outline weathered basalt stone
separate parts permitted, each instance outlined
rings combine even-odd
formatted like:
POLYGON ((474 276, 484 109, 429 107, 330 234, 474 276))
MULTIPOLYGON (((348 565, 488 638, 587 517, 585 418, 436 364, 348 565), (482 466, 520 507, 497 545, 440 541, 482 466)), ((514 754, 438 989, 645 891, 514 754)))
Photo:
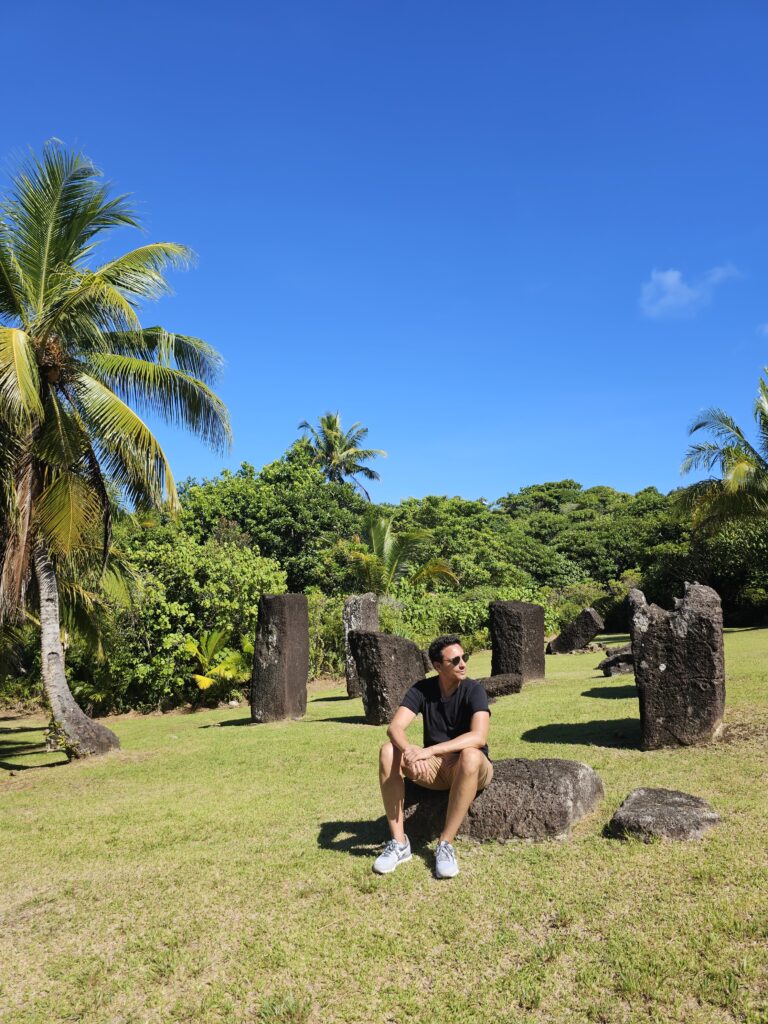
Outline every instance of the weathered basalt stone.
POLYGON ((349 634, 349 641, 359 677, 366 722, 373 725, 388 724, 398 707, 405 692, 425 675, 425 656, 418 646, 406 638, 377 632, 365 632, 353 630, 349 634))
POLYGON ((561 654, 584 649, 604 627, 604 621, 597 611, 591 607, 583 610, 569 623, 565 626, 559 635, 547 644, 546 652, 550 654, 561 654))
POLYGON ((640 788, 631 792, 614 814, 606 829, 606 834, 619 838, 633 837, 648 842, 656 838, 665 838, 675 840, 700 840, 707 830, 719 823, 720 817, 707 802, 698 797, 678 791, 663 789, 640 788))
POLYGON ((302 594, 263 595, 259 602, 251 691, 251 719, 258 723, 303 717, 306 710, 309 669, 309 630, 307 597, 302 594))
POLYGON ((379 604, 377 595, 373 593, 366 593, 362 595, 350 596, 345 600, 343 610, 343 622, 345 649, 345 671, 348 697, 361 697, 361 687, 354 658, 349 641, 349 633, 353 630, 365 632, 379 632, 379 604))
POLYGON ((492 649, 491 676, 515 674, 521 676, 523 682, 532 679, 544 678, 545 673, 544 638, 544 608, 538 605, 515 601, 497 601, 491 603, 489 609, 489 621, 492 649))
POLYGON ((507 674, 482 678, 477 680, 485 689, 490 700, 502 696, 521 692, 523 680, 521 675, 512 673, 507 674))
MULTIPOLYGON (((522 759, 508 759, 494 762, 494 776, 490 784, 476 796, 458 834, 481 841, 519 839, 530 840, 563 839, 568 837, 573 825, 592 811, 604 797, 603 781, 591 767, 578 761, 551 759, 532 760, 522 759)), ((411 835, 428 838, 440 833, 444 823, 449 793, 430 791, 406 779, 405 802, 406 831, 411 835)))
POLYGON ((685 583, 684 598, 675 600, 675 610, 668 611, 646 601, 642 592, 634 588, 630 593, 632 651, 639 698, 643 749, 649 750, 669 746, 685 746, 708 742, 717 737, 722 728, 725 700, 724 662, 721 601, 715 590, 697 583, 685 583))
POLYGON ((598 664, 597 668, 603 672, 604 676, 613 676, 621 674, 634 673, 634 660, 632 652, 632 647, 631 643, 616 648, 604 659, 598 664))

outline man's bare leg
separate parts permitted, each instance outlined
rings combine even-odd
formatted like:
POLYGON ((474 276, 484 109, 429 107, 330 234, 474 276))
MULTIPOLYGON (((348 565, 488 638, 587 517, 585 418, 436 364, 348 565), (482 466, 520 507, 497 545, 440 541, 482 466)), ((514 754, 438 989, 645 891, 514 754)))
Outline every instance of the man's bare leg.
POLYGON ((452 843, 461 825, 478 790, 480 771, 486 756, 477 748, 466 748, 460 752, 449 794, 449 798, 445 824, 439 840, 452 843))
POLYGON ((401 751, 390 742, 385 742, 380 749, 379 774, 380 787, 385 811, 392 838, 401 844, 405 842, 404 821, 404 781, 401 771, 401 751))

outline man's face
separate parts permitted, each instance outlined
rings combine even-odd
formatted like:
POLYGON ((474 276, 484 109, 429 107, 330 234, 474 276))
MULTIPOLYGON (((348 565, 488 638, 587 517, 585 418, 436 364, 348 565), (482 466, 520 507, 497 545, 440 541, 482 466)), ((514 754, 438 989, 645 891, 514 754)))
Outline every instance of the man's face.
POLYGON ((463 647, 459 644, 452 644, 442 649, 442 661, 436 665, 439 677, 446 683, 459 683, 467 676, 467 668, 464 659, 464 654, 463 647), (458 659, 457 664, 453 665, 453 661, 458 659))

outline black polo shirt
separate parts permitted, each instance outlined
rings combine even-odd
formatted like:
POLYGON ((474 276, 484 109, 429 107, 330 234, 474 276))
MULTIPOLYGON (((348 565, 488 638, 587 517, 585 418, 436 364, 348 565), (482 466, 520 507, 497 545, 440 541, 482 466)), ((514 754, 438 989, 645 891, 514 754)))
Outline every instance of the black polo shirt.
MULTIPOLYGON (((464 678, 450 697, 443 698, 437 676, 421 680, 409 689, 401 700, 401 706, 423 716, 423 745, 426 747, 453 739, 471 730, 471 717, 478 711, 490 712, 486 691, 481 684, 469 678, 464 678)), ((486 744, 481 750, 486 755, 490 754, 486 744)))

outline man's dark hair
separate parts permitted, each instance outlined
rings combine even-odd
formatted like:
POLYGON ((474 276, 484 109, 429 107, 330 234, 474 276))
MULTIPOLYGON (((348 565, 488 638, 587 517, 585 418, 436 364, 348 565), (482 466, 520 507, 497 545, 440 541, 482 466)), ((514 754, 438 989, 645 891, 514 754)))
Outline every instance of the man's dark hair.
POLYGON ((431 663, 442 662, 442 652, 444 648, 456 644, 461 644, 460 638, 455 635, 444 635, 435 639, 430 645, 428 649, 428 656, 431 663))

